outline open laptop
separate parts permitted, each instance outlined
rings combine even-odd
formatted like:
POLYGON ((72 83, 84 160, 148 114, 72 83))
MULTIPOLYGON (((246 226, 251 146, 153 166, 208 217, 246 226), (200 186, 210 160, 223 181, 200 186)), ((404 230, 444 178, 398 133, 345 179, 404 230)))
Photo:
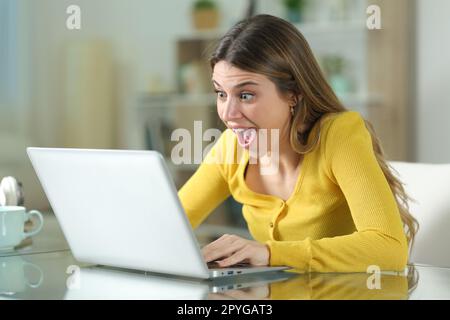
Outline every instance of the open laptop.
POLYGON ((28 155, 66 238, 74 256, 80 262, 205 279, 251 273, 284 270, 289 267, 256 267, 241 265, 230 268, 208 267, 203 258, 197 241, 179 200, 177 193, 162 155, 155 151, 110 150, 43 148, 27 148, 28 155))

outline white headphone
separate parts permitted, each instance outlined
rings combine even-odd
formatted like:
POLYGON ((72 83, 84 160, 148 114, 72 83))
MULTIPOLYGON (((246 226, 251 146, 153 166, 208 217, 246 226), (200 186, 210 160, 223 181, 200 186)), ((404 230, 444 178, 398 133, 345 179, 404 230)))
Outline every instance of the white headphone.
POLYGON ((9 176, 3 178, 0 184, 0 206, 23 206, 24 202, 24 196, 23 192, 22 183, 18 182, 14 177, 9 176))

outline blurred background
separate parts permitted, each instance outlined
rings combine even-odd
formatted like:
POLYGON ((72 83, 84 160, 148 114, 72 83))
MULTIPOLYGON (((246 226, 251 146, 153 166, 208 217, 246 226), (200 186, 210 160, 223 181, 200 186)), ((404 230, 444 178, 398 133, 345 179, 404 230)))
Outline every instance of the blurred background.
MULTIPOLYGON (((215 98, 210 81, 211 74, 205 53, 233 24, 250 14, 268 13, 291 21, 306 37, 334 90, 348 108, 360 112, 373 123, 389 159, 416 162, 442 163, 450 162, 450 33, 450 0, 182 0, 160 1, 136 0, 0 0, 0 176, 14 176, 23 183, 27 208, 50 210, 49 204, 33 170, 25 150, 27 146, 129 149, 155 149, 164 153, 178 189, 198 167, 194 164, 174 165, 170 160, 171 149, 177 142, 171 142, 171 132, 178 127, 192 131, 194 120, 202 121, 202 129, 223 128, 216 115, 215 98), (377 5, 381 10, 381 29, 369 30, 366 22, 374 13, 367 10, 370 5, 377 5), (74 11, 66 12, 72 4, 80 9, 80 29, 71 29, 66 26, 74 11)), ((218 227, 244 227, 239 205, 230 198, 208 218, 207 225, 218 227)))

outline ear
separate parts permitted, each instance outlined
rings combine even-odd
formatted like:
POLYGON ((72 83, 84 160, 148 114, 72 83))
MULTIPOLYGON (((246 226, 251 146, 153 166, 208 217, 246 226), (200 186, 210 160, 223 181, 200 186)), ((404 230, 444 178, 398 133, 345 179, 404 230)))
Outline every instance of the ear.
POLYGON ((297 95, 296 95, 293 93, 289 95, 289 102, 290 106, 294 106, 297 105, 301 100, 302 102, 303 96, 301 94, 297 95))
POLYGON ((295 106, 297 102, 295 94, 293 92, 289 92, 286 96, 287 102, 290 107, 291 107, 295 106))

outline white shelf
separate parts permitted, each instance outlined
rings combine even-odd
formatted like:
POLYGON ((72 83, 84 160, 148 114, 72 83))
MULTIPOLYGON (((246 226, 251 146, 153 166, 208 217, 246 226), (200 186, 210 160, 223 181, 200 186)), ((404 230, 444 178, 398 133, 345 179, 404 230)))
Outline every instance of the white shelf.
POLYGON ((338 33, 351 34, 357 32, 367 32, 366 24, 366 20, 354 20, 352 21, 342 21, 318 23, 314 22, 308 23, 303 23, 295 24, 298 30, 299 30, 306 35, 323 35, 334 34, 338 33))
MULTIPOLYGON (((343 21, 325 22, 310 22, 293 24, 303 33, 308 34, 318 34, 341 33, 364 32, 366 31, 366 20, 341 20, 343 21)), ((229 29, 215 29, 213 30, 195 30, 191 32, 179 34, 177 38, 182 41, 189 41, 196 40, 211 41, 220 39, 229 29)))
POLYGON ((337 96, 343 104, 347 107, 356 106, 368 106, 380 104, 382 101, 382 97, 379 95, 374 94, 358 93, 353 93, 345 95, 341 96, 337 96))
POLYGON ((195 30, 191 32, 187 33, 183 33, 178 36, 177 39, 183 41, 201 40, 206 41, 211 41, 220 39, 223 35, 225 35, 228 30, 224 29, 225 30, 214 29, 212 30, 195 30))
POLYGON ((202 106, 215 105, 216 101, 216 93, 192 94, 180 94, 174 93, 172 94, 145 94, 141 96, 140 102, 138 105, 139 107, 150 108, 176 108, 183 107, 202 106))

